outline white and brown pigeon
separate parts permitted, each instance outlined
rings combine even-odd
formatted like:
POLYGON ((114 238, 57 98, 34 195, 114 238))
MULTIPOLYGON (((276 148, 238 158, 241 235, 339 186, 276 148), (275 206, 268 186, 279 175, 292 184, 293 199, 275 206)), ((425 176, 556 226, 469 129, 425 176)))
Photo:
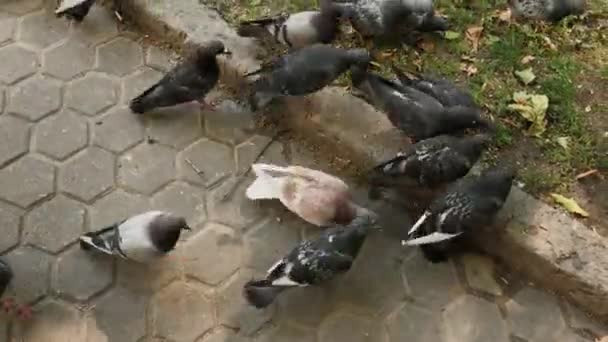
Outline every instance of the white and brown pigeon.
POLYGON ((169 107, 198 100, 204 107, 204 97, 217 83, 219 78, 220 70, 216 57, 221 54, 230 54, 221 41, 213 40, 199 47, 192 56, 172 69, 158 82, 130 101, 130 108, 133 113, 140 114, 162 107, 169 107))
POLYGON ((430 206, 410 229, 407 240, 402 241, 402 245, 413 246, 421 246, 424 255, 430 262, 441 262, 446 260, 454 245, 469 234, 474 234, 476 230, 492 223, 494 218, 504 204, 510 192, 515 173, 514 169, 510 167, 498 166, 485 170, 481 175, 466 177, 455 183, 441 196, 432 202, 430 206))
POLYGON ((376 215, 370 212, 366 212, 357 217, 347 225, 339 225, 325 231, 316 239, 302 242, 283 258, 276 263, 268 270, 266 278, 262 280, 251 280, 244 285, 244 296, 251 305, 257 308, 264 308, 271 304, 280 293, 289 288, 312 286, 321 284, 350 269, 370 231, 379 228, 376 215))
POLYGON ((149 211, 130 218, 106 228, 80 236, 80 247, 85 250, 91 249, 105 254, 118 256, 125 259, 143 263, 151 262, 165 255, 175 248, 182 230, 191 230, 184 218, 165 211, 149 211))
POLYGON ((58 8, 56 9, 55 14, 59 17, 64 16, 69 19, 78 22, 82 22, 89 12, 91 8, 95 2, 95 0, 62 0, 62 1, 58 8))
POLYGON ((337 177, 318 171, 299 166, 284 167, 267 164, 253 164, 252 168, 257 178, 246 190, 246 196, 251 200, 272 199, 279 199, 283 205, 306 221, 317 226, 325 227, 335 223, 342 224, 348 224, 357 214, 364 209, 355 204, 352 200, 348 185, 337 177))

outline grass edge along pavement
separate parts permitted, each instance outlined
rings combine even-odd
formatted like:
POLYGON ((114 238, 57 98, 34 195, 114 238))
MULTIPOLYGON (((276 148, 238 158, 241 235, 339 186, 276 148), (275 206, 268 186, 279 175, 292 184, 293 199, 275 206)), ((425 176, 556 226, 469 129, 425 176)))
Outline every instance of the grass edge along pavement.
MULTIPOLYGON (((513 188, 510 196, 497 221, 498 229, 489 229, 479 235, 480 245, 489 253, 516 270, 522 272, 540 284, 564 296, 602 321, 608 322, 608 266, 608 256, 605 251, 608 241, 565 213, 535 199, 518 188, 513 188)), ((295 131, 311 138, 349 152, 357 165, 371 165, 396 152, 402 138, 392 130, 384 115, 340 88, 333 87, 304 98, 287 99, 281 109, 291 114, 285 117, 287 125, 295 131)), ((243 86, 242 74, 257 67, 260 63, 255 58, 259 47, 251 40, 238 37, 232 28, 214 11, 194 0, 181 0, 175 3, 146 0, 122 0, 121 10, 127 19, 131 20, 145 31, 177 48, 182 48, 211 39, 221 39, 233 53, 233 57, 222 64, 222 82, 233 87, 243 86)))

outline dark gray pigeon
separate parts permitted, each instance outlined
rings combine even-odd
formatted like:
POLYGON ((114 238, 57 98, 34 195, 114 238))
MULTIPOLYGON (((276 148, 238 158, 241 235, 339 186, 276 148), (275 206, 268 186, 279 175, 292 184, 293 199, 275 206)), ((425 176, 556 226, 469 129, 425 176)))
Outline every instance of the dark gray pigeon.
POLYGON ((188 59, 171 70, 158 82, 145 91, 130 102, 130 108, 133 113, 141 114, 160 107, 169 107, 184 103, 195 101, 199 101, 204 105, 204 97, 216 84, 219 78, 220 70, 216 58, 218 54, 231 54, 225 48, 221 41, 214 40, 198 48, 192 57, 188 59))
POLYGON ((284 258, 280 260, 268 270, 266 280, 252 280, 244 285, 244 296, 250 304, 257 308, 264 308, 271 304, 279 293, 289 288, 318 285, 329 280, 337 275, 348 271, 351 267, 370 231, 377 228, 377 216, 370 212, 354 219, 349 225, 336 227, 326 230, 316 240, 304 241, 295 248, 284 258))
POLYGON ((424 255, 430 262, 440 262, 445 261, 453 245, 468 234, 474 233, 474 230, 491 224, 495 216, 503 206, 510 192, 515 173, 512 168, 498 166, 486 170, 479 176, 472 176, 464 178, 451 186, 446 193, 435 200, 408 232, 408 240, 401 241, 403 245, 414 246, 420 245, 424 255))
POLYGON ((438 135, 458 132, 470 128, 492 128, 490 122, 481 117, 481 111, 477 108, 462 106, 445 107, 435 98, 412 87, 404 86, 357 67, 352 67, 351 74, 353 86, 363 92, 366 100, 376 107, 385 112, 393 125, 401 130, 416 142, 425 139, 438 135))
POLYGON ((370 182, 372 186, 385 186, 393 184, 400 184, 433 188, 456 180, 466 175, 479 158, 487 145, 491 140, 491 136, 480 134, 480 135, 459 137, 447 135, 442 135, 426 139, 408 147, 404 152, 400 153, 394 158, 380 164, 371 171, 370 182))
POLYGON ((344 49, 322 44, 315 44, 276 58, 270 63, 257 70, 246 75, 247 77, 260 74, 260 78, 254 81, 252 85, 253 94, 251 100, 252 109, 256 110, 263 107, 276 98, 284 96, 299 96, 311 94, 328 85, 345 72, 353 65, 357 65, 362 68, 367 68, 372 59, 365 49, 344 49))
POLYGON ((55 13, 58 17, 65 16, 69 19, 79 22, 82 22, 89 12, 91 8, 95 2, 95 0, 63 0, 59 6, 56 10, 55 13))
POLYGON ((305 11, 292 14, 285 14, 276 16, 241 22, 237 31, 240 36, 249 37, 255 37, 261 39, 267 37, 271 37, 276 42, 287 46, 291 48, 300 48, 318 43, 331 43, 335 38, 339 30, 339 24, 338 20, 340 15, 339 11, 333 9, 331 3, 325 6, 322 6, 320 11, 305 11))
POLYGON ((153 261, 173 250, 176 245, 182 230, 191 230, 185 219, 170 213, 161 211, 151 211, 131 217, 119 223, 92 233, 88 233, 80 237, 80 247, 86 250, 92 249, 106 254, 119 256, 123 258, 143 263, 153 261))
POLYGON ((433 97, 439 101, 444 106, 449 107, 458 105, 475 108, 477 105, 470 94, 460 89, 450 81, 444 78, 434 78, 424 75, 413 75, 414 77, 409 76, 397 67, 393 65, 393 71, 402 85, 412 87, 433 97))
POLYGON ((585 10, 586 4, 586 0, 509 0, 509 4, 515 17, 522 17, 532 19, 538 19, 556 22, 567 16, 582 14, 585 10))

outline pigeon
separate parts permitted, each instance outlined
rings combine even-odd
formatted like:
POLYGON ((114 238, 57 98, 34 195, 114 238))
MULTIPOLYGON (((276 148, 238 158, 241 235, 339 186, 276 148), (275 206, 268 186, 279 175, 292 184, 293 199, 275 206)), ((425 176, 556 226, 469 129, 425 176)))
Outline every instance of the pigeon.
POLYGON ((297 246, 285 257, 277 262, 268 270, 266 278, 262 280, 251 280, 244 285, 244 296, 251 305, 259 309, 269 306, 274 300, 278 294, 287 289, 295 287, 303 287, 313 285, 318 285, 329 280, 339 274, 347 272, 351 267, 361 248, 370 230, 379 229, 376 216, 372 211, 356 217, 349 225, 338 225, 322 233, 317 239, 304 241, 297 246))
POLYGON ((348 224, 363 209, 352 202, 348 185, 338 178, 320 171, 310 169, 299 166, 282 167, 268 164, 253 164, 252 168, 257 178, 246 190, 246 195, 250 200, 271 199, 279 199, 283 205, 306 221, 317 226, 325 227, 335 224, 348 224))
POLYGON ((284 14, 276 16, 241 22, 237 31, 240 36, 262 38, 265 36, 271 36, 276 42, 287 46, 291 48, 300 48, 318 43, 330 44, 338 34, 340 12, 334 9, 330 1, 326 0, 329 4, 321 5, 321 11, 304 11, 292 14, 284 14))
POLYGON ((470 128, 494 129, 490 122, 481 117, 481 112, 479 108, 460 106, 445 107, 435 98, 412 87, 401 85, 355 66, 350 69, 353 86, 364 93, 366 100, 386 113, 391 123, 415 141, 423 140, 437 135, 453 133, 470 128))
POLYGON ((55 13, 58 17, 65 16, 69 19, 78 22, 82 22, 89 12, 91 8, 95 2, 95 0, 63 0, 60 5, 56 10, 55 13))
POLYGON ((539 19, 553 22, 557 22, 569 15, 577 15, 582 14, 585 10, 586 4, 586 0, 509 0, 509 4, 515 17, 522 17, 530 19, 539 19))
POLYGON ((130 102, 130 108, 133 113, 142 114, 159 107, 168 107, 197 100, 202 102, 204 97, 218 82, 220 70, 216 58, 218 54, 231 54, 225 48, 221 41, 214 40, 209 42, 203 46, 199 47, 191 58, 175 67, 158 82, 146 90, 130 102))
POLYGON ((471 95, 455 86, 452 82, 444 78, 434 78, 424 75, 413 75, 416 77, 410 77, 394 65, 392 68, 401 85, 405 86, 412 87, 433 97, 437 100, 444 106, 448 107, 460 105, 473 108, 478 106, 477 105, 471 95))
POLYGON ((408 240, 401 241, 403 245, 414 246, 421 246, 424 256, 430 261, 435 263, 447 260, 447 256, 454 243, 472 233, 477 229, 490 224, 495 216, 503 206, 509 194, 515 175, 514 169, 510 167, 497 166, 486 170, 479 176, 466 177, 455 183, 441 196, 436 199, 411 228, 408 233, 408 240))
MULTIPOLYGON (((9 313, 16 312, 17 316, 22 319, 27 319, 31 318, 32 314, 32 309, 27 305, 16 305, 14 298, 5 298, 0 301, 3 311, 9 313)), ((13 278, 13 272, 10 266, 4 261, 0 259, 0 297, 2 297, 8 286, 13 278)))
POLYGON ((174 249, 180 236, 181 230, 191 230, 184 218, 167 212, 159 211, 149 211, 130 218, 106 228, 80 236, 80 247, 85 250, 92 249, 105 254, 117 256, 138 262, 145 263, 158 259, 174 249))
POLYGON ((409 146, 406 150, 395 157, 375 167, 371 172, 370 181, 372 185, 383 185, 387 182, 404 180, 406 184, 433 188, 456 180, 466 175, 481 155, 484 149, 491 140, 491 136, 484 134, 460 137, 446 135, 442 135, 430 138, 409 146))
POLYGON ((260 109, 276 98, 284 96, 300 96, 313 93, 328 85, 345 72, 353 65, 359 65, 366 69, 372 60, 367 50, 361 49, 343 49, 323 44, 315 44, 295 51, 286 55, 278 57, 269 63, 254 71, 246 74, 246 77, 257 75, 262 75, 252 83, 253 93, 250 100, 253 110, 260 109))

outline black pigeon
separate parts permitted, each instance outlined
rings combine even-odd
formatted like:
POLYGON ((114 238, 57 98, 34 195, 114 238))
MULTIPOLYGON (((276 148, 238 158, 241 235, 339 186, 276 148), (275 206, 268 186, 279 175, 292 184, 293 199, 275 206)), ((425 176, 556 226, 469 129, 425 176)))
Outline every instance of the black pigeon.
POLYGON ((418 141, 438 135, 452 133, 471 128, 493 128, 489 121, 481 117, 481 111, 477 108, 462 106, 445 107, 435 98, 412 87, 404 86, 354 66, 351 70, 352 85, 363 92, 367 101, 386 113, 392 124, 414 140, 418 141))
POLYGON ((220 70, 216 58, 218 54, 231 54, 225 48, 221 41, 214 40, 198 48, 192 57, 177 66, 170 71, 158 82, 130 102, 130 108, 133 113, 141 114, 160 107, 168 107, 197 100, 202 102, 205 96, 216 84, 219 78, 220 70))
POLYGON ((424 75, 415 75, 411 77, 395 66, 393 65, 393 71, 402 85, 412 87, 425 93, 435 98, 444 106, 449 107, 458 105, 475 108, 477 105, 470 94, 460 89, 452 82, 444 78, 434 78, 424 75))
POLYGON ((344 49, 322 44, 315 44, 276 58, 270 63, 257 70, 246 75, 250 76, 262 74, 253 84, 253 92, 251 100, 252 108, 256 110, 266 105, 274 99, 283 96, 300 96, 310 94, 319 90, 328 85, 345 72, 353 65, 358 65, 362 68, 366 68, 371 61, 369 53, 363 49, 344 49))
POLYGON ((372 185, 384 186, 388 184, 403 183, 407 185, 422 186, 433 188, 437 186, 457 180, 466 175, 481 155, 484 149, 491 140, 490 135, 478 134, 480 135, 459 137, 447 135, 442 135, 427 139, 410 146, 403 152, 398 154, 395 158, 389 160, 375 167, 371 172, 370 181, 372 185))
POLYGON ((316 240, 302 242, 285 257, 279 261, 269 269, 265 280, 252 280, 244 285, 244 296, 250 304, 257 308, 264 308, 271 304, 279 293, 289 288, 317 285, 329 280, 339 274, 346 272, 350 269, 370 230, 377 228, 377 216, 370 212, 356 218, 349 224, 345 226, 337 226, 327 230, 316 240))
POLYGON ((513 12, 516 17, 522 17, 532 19, 538 19, 556 22, 567 16, 581 14, 585 11, 586 4, 586 0, 510 0, 509 4, 513 12))
POLYGON ((339 30, 339 22, 340 12, 335 9, 329 1, 325 1, 330 3, 322 7, 320 11, 305 11, 292 14, 286 14, 254 20, 246 21, 241 22, 237 31, 240 36, 261 38, 270 37, 276 42, 287 46, 291 48, 300 48, 318 43, 331 43, 335 38, 339 30))
POLYGON ((174 249, 182 230, 191 230, 185 219, 167 212, 159 211, 151 211, 131 217, 124 221, 98 231, 86 234, 80 237, 80 245, 84 250, 93 249, 106 254, 115 255, 139 262, 147 262, 152 261, 164 255, 174 249))
POLYGON ((474 230, 490 224, 505 202, 510 192, 515 173, 511 167, 498 167, 487 169, 479 176, 466 177, 449 187, 445 194, 435 200, 408 232, 409 239, 402 241, 403 245, 415 246, 420 245, 425 256, 430 262, 441 262, 447 260, 447 255, 453 246, 467 234, 471 234, 474 230))
POLYGON ((95 0, 63 0, 59 7, 56 9, 55 13, 58 17, 65 16, 70 20, 74 20, 78 22, 82 22, 89 12, 91 8, 95 2, 95 0))

